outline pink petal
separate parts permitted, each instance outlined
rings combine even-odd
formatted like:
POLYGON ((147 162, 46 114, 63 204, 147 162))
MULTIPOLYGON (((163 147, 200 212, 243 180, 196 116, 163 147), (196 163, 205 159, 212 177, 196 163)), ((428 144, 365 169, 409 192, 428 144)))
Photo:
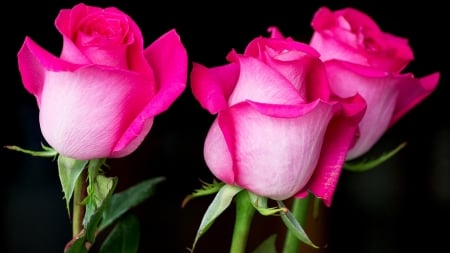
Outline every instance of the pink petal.
POLYGON ((306 185, 313 172, 318 160, 322 142, 328 123, 333 113, 333 107, 325 103, 317 103, 315 108, 308 113, 296 118, 281 118, 268 116, 256 111, 247 103, 240 103, 221 113, 219 123, 222 130, 231 154, 234 158, 234 179, 238 185, 256 194, 278 200, 286 199, 292 196, 306 185))
POLYGON ((300 103, 304 100, 299 96, 298 92, 292 84, 281 74, 262 62, 252 57, 237 56, 240 66, 240 75, 235 88, 229 99, 228 104, 231 105, 247 100, 263 103, 278 104, 295 104, 300 103))
POLYGON ((436 89, 440 78, 440 72, 436 72, 423 77, 418 79, 413 77, 409 78, 405 77, 403 82, 401 82, 399 94, 397 101, 396 108, 392 117, 390 124, 391 127, 394 124, 408 112, 418 104, 422 102, 426 98, 436 89))
POLYGON ((194 62, 190 77, 191 87, 194 97, 198 100, 202 107, 208 110, 212 115, 228 107, 228 99, 237 81, 239 74, 239 64, 234 63, 212 68, 207 68, 202 65, 194 62))
MULTIPOLYGON (((143 140, 136 142, 130 143, 136 140, 136 135, 151 126, 150 122, 157 115, 167 110, 185 89, 187 80, 187 52, 182 44, 178 35, 175 30, 171 30, 162 36, 148 47, 145 51, 145 55, 154 72, 155 83, 147 83, 148 87, 155 88, 148 93, 154 96, 132 123, 121 137, 113 152, 118 152, 128 146, 132 148, 143 140)), ((144 136, 139 137, 144 138, 144 136)))
MULTIPOLYGON (((112 151, 121 152, 122 156, 131 153, 137 146, 129 147, 123 146, 121 150, 117 147, 116 143, 136 117, 151 99, 149 80, 130 72, 107 68, 100 68, 96 66, 87 66, 72 72, 46 72, 46 81, 42 91, 40 114, 40 122, 42 133, 50 145, 63 155, 77 159, 84 160, 109 157, 113 157, 112 151)), ((134 136, 129 137, 140 141, 147 132, 141 130, 140 132, 134 132, 134 136)))
POLYGON ((38 45, 30 37, 26 37, 24 42, 18 53, 18 64, 24 86, 27 90, 27 91, 36 96, 39 105, 40 107, 41 94, 44 84, 46 71, 72 71, 79 67, 79 66, 64 61, 56 57, 38 45))
POLYGON ((316 196, 322 199, 327 206, 331 205, 334 194, 348 151, 356 140, 358 125, 364 114, 366 109, 366 104, 362 97, 358 95, 342 101, 339 113, 334 116, 329 125, 325 137, 320 159, 313 176, 310 181, 309 190, 316 196))

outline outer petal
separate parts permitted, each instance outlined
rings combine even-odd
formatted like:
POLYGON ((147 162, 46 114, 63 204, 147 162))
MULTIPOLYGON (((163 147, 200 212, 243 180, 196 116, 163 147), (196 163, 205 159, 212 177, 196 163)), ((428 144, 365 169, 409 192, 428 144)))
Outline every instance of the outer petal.
POLYGON ((404 81, 400 87, 399 94, 394 113, 390 123, 391 126, 398 121, 401 117, 426 98, 436 89, 440 78, 440 72, 435 72, 424 77, 417 79, 411 76, 405 75, 404 81))
POLYGON ((313 176, 310 181, 309 190, 316 196, 322 199, 327 206, 331 206, 333 196, 338 183, 342 168, 347 156, 348 151, 357 140, 358 132, 358 124, 364 115, 366 108, 366 103, 360 95, 355 96, 341 101, 339 110, 330 123, 324 139, 323 146, 319 162, 313 176))
MULTIPOLYGON (((42 133, 50 145, 63 155, 77 159, 84 160, 107 157, 111 157, 113 151, 119 151, 122 156, 131 153, 137 146, 128 147, 123 145, 121 149, 117 149, 116 143, 151 98, 148 80, 131 72, 121 71, 93 66, 88 66, 72 72, 46 72, 46 80, 42 90, 40 114, 40 122, 42 133), (105 91, 105 87, 110 88, 105 91), (104 96, 107 91, 108 96, 104 96)), ((135 132, 134 139, 140 140, 148 133, 142 130, 139 132, 135 132)))
MULTIPOLYGON (((204 149, 204 155, 205 161, 208 167, 213 174, 223 182, 231 185, 235 184, 235 171, 233 161, 234 154, 234 150, 230 150, 225 139, 224 134, 221 129, 219 125, 219 121, 217 118, 212 124, 208 132, 207 136, 205 140, 204 149)), ((234 139, 232 134, 227 133, 227 138, 231 138, 234 139)), ((219 116, 220 119, 220 113, 219 116)))
POLYGON ((398 115, 402 115, 415 104, 429 94, 436 85, 438 79, 433 76, 424 82, 429 85, 431 89, 424 89, 420 81, 416 79, 411 75, 394 75, 384 72, 376 71, 370 68, 358 65, 346 63, 341 61, 330 61, 325 64, 330 77, 330 84, 333 90, 339 95, 343 97, 347 97, 357 93, 361 94, 367 102, 367 110, 365 115, 360 124, 360 132, 361 136, 357 143, 350 151, 347 159, 353 159, 367 152, 381 137, 392 123, 391 122, 398 119, 398 115))
POLYGON ((142 111, 133 121, 124 134, 120 138, 114 150, 113 156, 122 156, 122 152, 129 153, 128 149, 134 150, 142 141, 145 136, 139 133, 149 131, 154 117, 168 109, 181 94, 186 87, 187 77, 187 53, 178 35, 175 30, 171 30, 162 36, 146 49, 145 55, 154 72, 155 83, 147 82, 148 92, 147 96, 154 96, 145 107, 142 111))
POLYGON ((24 87, 32 94, 36 96, 39 108, 41 103, 41 95, 45 80, 45 75, 46 71, 73 71, 79 67, 79 66, 67 62, 56 57, 38 45, 31 38, 27 37, 18 53, 18 65, 24 87))
MULTIPOLYGON (((329 121, 333 114, 333 106, 320 102, 314 109, 299 117, 293 118, 280 118, 268 116, 254 110, 250 104, 241 103, 220 114, 219 123, 229 149, 234 158, 234 179, 236 184, 256 194, 278 200, 282 200, 291 197, 306 185, 311 176, 318 161, 323 138, 329 121)), ((216 152, 212 150, 208 152, 216 152)))
POLYGON ((234 63, 212 68, 207 68, 200 64, 194 62, 190 77, 191 87, 194 97, 198 100, 202 107, 208 110, 212 115, 228 107, 228 99, 237 81, 239 74, 239 64, 234 63))

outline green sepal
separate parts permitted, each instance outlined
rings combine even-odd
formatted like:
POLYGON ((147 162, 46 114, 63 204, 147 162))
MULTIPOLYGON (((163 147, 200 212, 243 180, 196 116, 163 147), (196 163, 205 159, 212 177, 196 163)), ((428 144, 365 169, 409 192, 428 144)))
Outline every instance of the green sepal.
POLYGON ((192 248, 190 251, 193 252, 196 244, 201 236, 208 230, 219 215, 223 213, 223 212, 231 203, 235 195, 244 189, 234 186, 226 184, 225 183, 219 190, 211 203, 207 209, 202 219, 198 230, 197 231, 192 248))
POLYGON ((102 244, 99 251, 101 253, 136 253, 138 252, 140 237, 140 227, 138 219, 132 214, 122 216, 102 244))
POLYGON ((269 208, 267 207, 268 199, 265 197, 260 196, 250 192, 248 192, 250 200, 250 201, 256 210, 262 215, 266 216, 273 215, 277 214, 281 212, 287 211, 286 209, 273 207, 269 208))
POLYGON ((45 157, 51 157, 55 158, 58 154, 57 151, 56 151, 50 147, 41 144, 41 147, 44 149, 41 151, 37 151, 24 149, 17 146, 11 145, 3 146, 6 148, 14 151, 18 151, 24 153, 34 156, 45 157))
POLYGON ((184 207, 187 203, 189 201, 194 198, 201 197, 199 196, 204 196, 214 194, 218 192, 224 184, 224 183, 216 181, 218 180, 213 180, 213 183, 207 183, 202 181, 202 188, 194 190, 195 191, 191 194, 185 197, 183 201, 182 202, 181 207, 184 207))
POLYGON ((277 235, 275 233, 264 240, 252 253, 277 253, 276 246, 276 239, 277 235))
POLYGON ((310 247, 318 248, 309 238, 303 229, 301 225, 291 212, 286 207, 283 202, 279 201, 277 201, 278 204, 280 208, 285 208, 287 212, 282 212, 281 214, 281 218, 284 223, 289 230, 300 240, 306 244, 312 246, 310 247))
POLYGON ((99 174, 95 177, 94 182, 90 182, 88 188, 91 190, 88 190, 88 195, 85 200, 86 210, 85 215, 83 221, 83 225, 85 228, 86 239, 93 244, 103 213, 105 207, 108 206, 111 196, 114 191, 117 184, 118 179, 115 177, 106 177, 99 174))
POLYGON ((406 146, 406 142, 402 143, 394 149, 389 152, 383 154, 379 157, 368 161, 367 159, 364 160, 360 162, 345 162, 344 165, 344 169, 354 172, 361 172, 369 170, 378 166, 392 157, 396 154, 402 149, 406 146))
POLYGON ((66 202, 66 208, 70 217, 71 216, 70 211, 70 207, 69 207, 76 183, 81 175, 88 162, 83 160, 77 160, 59 155, 57 161, 59 177, 64 195, 64 198, 66 202))
POLYGON ((154 194, 156 185, 166 179, 163 177, 158 177, 156 178, 152 178, 141 182, 121 192, 113 194, 109 203, 106 207, 103 213, 103 217, 100 225, 98 230, 102 230, 111 224, 123 214, 132 208, 138 205, 148 198, 154 194))

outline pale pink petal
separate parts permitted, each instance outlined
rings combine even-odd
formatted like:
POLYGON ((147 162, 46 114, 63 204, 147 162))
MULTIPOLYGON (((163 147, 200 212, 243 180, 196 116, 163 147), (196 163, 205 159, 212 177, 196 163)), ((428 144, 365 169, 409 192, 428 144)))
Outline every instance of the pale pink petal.
MULTIPOLYGON (((117 151, 116 142, 123 134, 151 98, 149 90, 149 81, 140 76, 130 72, 91 66, 87 66, 72 72, 47 72, 45 85, 42 91, 40 117, 41 130, 45 138, 51 146, 63 155, 77 159, 84 160, 111 156, 113 150, 117 151)), ((145 131, 135 132, 135 136, 129 138, 136 139, 147 133, 145 131)))
MULTIPOLYGON (((204 155, 205 161, 208 167, 213 174, 223 182, 231 185, 235 185, 235 175, 233 167, 233 161, 232 157, 234 157, 231 152, 234 152, 234 149, 230 150, 225 139, 224 133, 219 125, 220 113, 218 119, 214 120, 208 132, 204 145, 204 155)), ((233 138, 231 134, 227 134, 227 139, 233 138)), ((229 130, 226 127, 225 130, 229 130)), ((230 141, 233 143, 235 141, 230 141)))
POLYGON ((256 111, 246 103, 241 103, 221 113, 220 126, 223 132, 229 149, 234 151, 234 167, 235 174, 234 179, 236 184, 256 194, 278 200, 286 199, 292 196, 305 186, 311 177, 318 160, 323 138, 329 121, 333 114, 333 107, 325 103, 317 103, 316 107, 308 113, 296 118, 281 118, 268 116, 256 111))
MULTIPOLYGON (((406 95, 399 92, 404 89, 405 81, 410 84, 415 80, 404 76, 394 75, 385 72, 377 71, 371 68, 339 61, 329 61, 324 64, 326 64, 326 68, 329 74, 330 85, 333 91, 338 95, 342 97, 348 97, 358 93, 364 98, 367 104, 367 110, 360 124, 360 138, 354 147, 348 152, 348 159, 353 159, 367 152, 381 137, 386 131, 390 125, 391 120, 397 107, 397 102, 401 97, 406 95)), ((408 85, 410 94, 416 94, 416 88, 423 90, 421 86, 416 85, 408 85)))
POLYGON ((228 101, 229 105, 233 105, 246 100, 250 100, 261 103, 280 104, 295 104, 303 102, 303 99, 299 96, 298 92, 292 84, 280 73, 274 70, 274 69, 253 57, 238 56, 240 67, 240 73, 238 81, 235 88, 228 101))

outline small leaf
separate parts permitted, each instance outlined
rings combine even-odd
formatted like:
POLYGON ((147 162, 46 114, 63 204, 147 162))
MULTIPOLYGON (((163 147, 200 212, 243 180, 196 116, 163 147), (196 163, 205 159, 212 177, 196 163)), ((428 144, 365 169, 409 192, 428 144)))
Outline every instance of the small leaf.
POLYGON ((224 183, 213 180, 213 183, 210 183, 202 182, 202 188, 196 190, 191 194, 185 197, 183 201, 182 202, 181 207, 184 207, 187 203, 189 201, 194 198, 202 196, 204 196, 212 194, 217 193, 224 184, 224 183))
POLYGON ((138 220, 135 216, 130 214, 120 219, 113 229, 109 234, 101 246, 99 253, 136 253, 138 252, 140 237, 140 228, 138 220))
POLYGON ((211 203, 208 208, 203 217, 195 238, 191 251, 192 253, 198 240, 210 227, 216 219, 231 203, 234 196, 238 193, 244 189, 232 185, 224 184, 220 189, 211 203))
POLYGON ((45 157, 56 157, 58 154, 55 150, 42 144, 43 151, 36 151, 24 149, 17 146, 11 145, 3 146, 6 148, 14 151, 18 151, 24 153, 34 156, 45 157))
POLYGON ((281 213, 281 217, 283 221, 289 230, 300 240, 306 244, 310 245, 311 247, 318 248, 309 238, 303 229, 301 225, 291 212, 289 211, 281 201, 277 201, 278 205, 282 208, 286 208, 287 211, 281 213))
POLYGON ((64 197, 66 202, 66 207, 68 211, 70 217, 70 201, 72 197, 74 189, 76 183, 83 171, 83 170, 88 162, 89 161, 77 160, 59 155, 57 160, 59 176, 62 187, 64 193, 64 197))
POLYGON ((138 205, 148 198, 154 194, 156 185, 166 179, 162 177, 158 177, 156 178, 152 178, 139 183, 119 193, 116 193, 112 195, 110 202, 104 211, 102 221, 100 227, 101 231, 112 223, 123 214, 132 208, 138 205))
POLYGON ((398 147, 391 151, 387 153, 382 154, 380 157, 373 159, 369 161, 365 160, 361 162, 356 163, 352 163, 346 162, 343 167, 347 170, 355 172, 363 172, 378 166, 392 157, 396 154, 402 149, 406 146, 406 143, 401 143, 398 147))
POLYGON ((276 234, 274 234, 270 236, 259 245, 252 253, 277 253, 276 248, 276 234))

